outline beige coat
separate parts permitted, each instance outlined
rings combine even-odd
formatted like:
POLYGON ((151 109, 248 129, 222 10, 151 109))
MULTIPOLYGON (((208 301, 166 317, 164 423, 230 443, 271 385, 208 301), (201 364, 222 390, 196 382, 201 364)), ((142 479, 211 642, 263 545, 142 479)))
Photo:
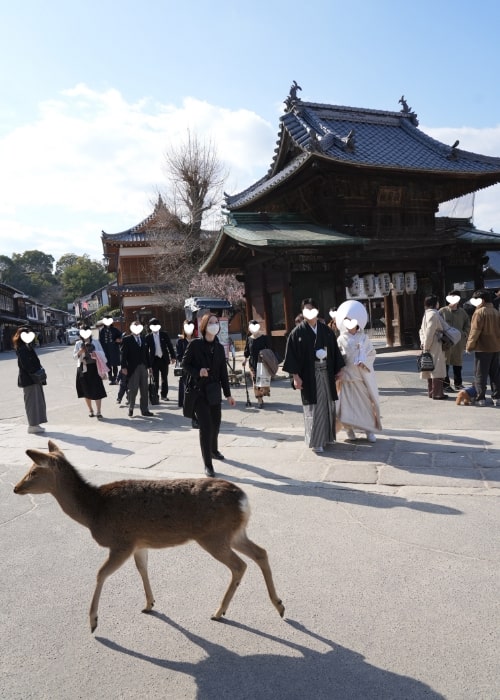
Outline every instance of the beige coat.
POLYGON ((434 364, 434 369, 432 372, 426 371, 420 373, 421 379, 442 379, 446 377, 446 364, 445 355, 440 338, 444 327, 443 320, 437 309, 425 309, 421 327, 419 333, 422 350, 430 352, 433 358, 434 364))

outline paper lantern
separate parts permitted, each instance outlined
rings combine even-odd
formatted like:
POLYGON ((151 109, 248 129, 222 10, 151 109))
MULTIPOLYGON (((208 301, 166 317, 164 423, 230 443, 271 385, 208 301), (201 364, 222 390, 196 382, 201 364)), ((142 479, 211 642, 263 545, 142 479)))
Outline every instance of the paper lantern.
POLYGON ((362 279, 357 274, 352 277, 352 282, 349 288, 349 293, 351 297, 357 297, 361 295, 362 289, 362 279))
POLYGON ((366 296, 371 297, 375 296, 375 287, 376 289, 375 280, 375 275, 371 274, 367 274, 362 278, 363 282, 364 290, 366 296))
POLYGON ((380 273, 378 276, 378 282, 380 290, 382 296, 388 296, 391 291, 391 277, 389 273, 380 273))
POLYGON ((392 284, 395 291, 398 295, 403 293, 405 289, 405 276, 403 272, 397 272, 392 274, 392 284))
POLYGON ((405 272, 405 289, 406 293, 411 294, 416 293, 417 289, 417 276, 415 272, 405 272))

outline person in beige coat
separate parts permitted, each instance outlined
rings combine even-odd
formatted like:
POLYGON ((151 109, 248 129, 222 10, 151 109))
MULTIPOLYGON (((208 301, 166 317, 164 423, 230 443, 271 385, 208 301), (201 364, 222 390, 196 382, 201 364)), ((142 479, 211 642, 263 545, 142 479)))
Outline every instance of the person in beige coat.
POLYGON ((500 406, 500 312, 493 307, 493 294, 488 290, 477 290, 470 301, 476 308, 471 321, 471 328, 466 347, 467 352, 475 351, 474 370, 474 382, 477 393, 476 406, 486 406, 486 396, 487 381, 489 376, 491 388, 491 396, 496 406, 500 406))
POLYGON ((446 323, 438 312, 438 298, 434 295, 425 297, 424 304, 425 309, 419 334, 422 350, 431 353, 434 363, 434 369, 432 372, 424 371, 420 373, 421 378, 427 381, 429 398, 436 400, 443 400, 449 398, 443 391, 444 378, 446 375, 446 360, 441 341, 442 331, 447 327, 446 323))

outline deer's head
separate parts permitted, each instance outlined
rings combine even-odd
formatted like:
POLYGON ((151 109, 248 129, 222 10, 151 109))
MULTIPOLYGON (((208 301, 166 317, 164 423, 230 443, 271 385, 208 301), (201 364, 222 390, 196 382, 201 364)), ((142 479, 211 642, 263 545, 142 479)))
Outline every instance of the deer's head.
POLYGON ((26 474, 14 487, 14 493, 21 495, 30 493, 35 494, 48 493, 53 492, 55 485, 58 468, 61 462, 61 457, 64 461, 63 455, 56 444, 49 440, 48 444, 49 452, 32 449, 26 450, 26 454, 34 462, 26 474))

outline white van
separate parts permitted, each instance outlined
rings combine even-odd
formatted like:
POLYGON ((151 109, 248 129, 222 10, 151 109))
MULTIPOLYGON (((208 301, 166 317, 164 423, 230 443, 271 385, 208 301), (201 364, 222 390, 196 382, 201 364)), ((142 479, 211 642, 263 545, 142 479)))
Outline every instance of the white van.
POLYGON ((71 328, 67 329, 65 334, 66 340, 67 345, 72 345, 76 343, 80 338, 80 332, 78 328, 71 328))

